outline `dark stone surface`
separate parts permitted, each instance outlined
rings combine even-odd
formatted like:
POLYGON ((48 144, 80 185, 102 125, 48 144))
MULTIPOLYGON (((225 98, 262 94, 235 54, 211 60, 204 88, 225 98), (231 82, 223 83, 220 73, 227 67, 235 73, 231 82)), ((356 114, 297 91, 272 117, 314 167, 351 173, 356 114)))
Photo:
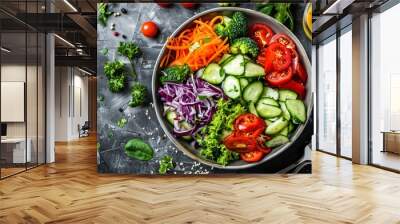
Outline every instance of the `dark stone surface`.
MULTIPOLYGON (((171 8, 165 9, 153 3, 121 3, 119 4, 110 4, 110 9, 115 12, 121 12, 121 8, 127 9, 127 13, 117 17, 111 16, 106 27, 102 27, 99 23, 97 30, 98 34, 98 69, 98 141, 100 145, 98 153, 98 171, 104 173, 158 174, 159 160, 166 155, 171 155, 177 166, 169 174, 201 174, 227 172, 222 170, 213 169, 192 160, 177 149, 168 139, 159 125, 151 101, 151 82, 153 66, 160 50, 168 36, 183 22, 194 15, 207 9, 217 7, 216 3, 204 3, 194 10, 185 9, 174 3, 171 8), (130 99, 130 86, 123 93, 113 94, 107 89, 107 79, 104 75, 103 66, 106 61, 118 59, 124 61, 129 69, 129 61, 115 53, 119 42, 124 40, 123 35, 127 36, 127 40, 132 40, 139 45, 143 53, 135 62, 138 81, 147 86, 149 96, 145 106, 137 108, 131 108, 127 105, 130 99), (145 162, 129 158, 124 152, 123 145, 132 137, 140 137, 152 146, 155 152, 154 158, 150 161, 145 162), (144 38, 140 32, 140 25, 150 19, 159 25, 160 33, 156 39, 144 38), (117 121, 124 117, 129 121, 124 128, 117 127, 117 121), (110 27, 114 22, 116 31, 120 33, 119 37, 115 37, 110 27), (108 55, 104 56, 100 51, 104 48, 109 48, 108 55)), ((310 57, 311 51, 311 42, 303 35, 302 20, 304 5, 294 5, 296 22, 296 28, 295 33, 303 44, 310 57)), ((276 172, 279 168, 271 169, 266 168, 261 170, 253 169, 248 172, 276 172)), ((301 158, 303 154, 304 143, 296 150, 301 158)), ((254 4, 241 4, 240 7, 254 8, 254 4)), ((133 80, 129 77, 129 85, 133 84, 133 80)), ((303 142, 310 142, 308 138, 303 142)), ((300 159, 296 158, 292 162, 300 159)))

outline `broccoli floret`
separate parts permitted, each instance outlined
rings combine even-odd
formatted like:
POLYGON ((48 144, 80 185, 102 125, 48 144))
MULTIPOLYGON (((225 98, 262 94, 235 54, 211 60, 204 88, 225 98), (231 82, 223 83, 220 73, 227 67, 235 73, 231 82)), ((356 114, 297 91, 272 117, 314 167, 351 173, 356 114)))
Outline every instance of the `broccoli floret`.
POLYGON ((141 53, 141 52, 139 48, 136 43, 132 42, 120 42, 117 50, 119 54, 126 57, 130 60, 132 60, 141 53))
POLYGON ((164 75, 160 77, 160 81, 163 85, 166 82, 173 82, 182 83, 187 77, 191 72, 190 67, 186 64, 184 65, 177 65, 169 67, 163 70, 162 72, 164 75))
POLYGON ((230 48, 231 52, 234 54, 248 54, 252 57, 254 58, 257 57, 259 50, 256 42, 250 38, 246 37, 242 37, 235 40, 233 42, 230 48))
POLYGON ((105 75, 108 79, 108 82, 110 91, 115 92, 120 92, 125 88, 126 80, 126 76, 124 63, 120 61, 116 60, 117 61, 113 61, 105 63, 104 67, 104 71, 105 75))
POLYGON ((215 28, 215 32, 219 35, 224 37, 228 37, 231 42, 236 39, 247 35, 247 18, 244 13, 240 12, 235 12, 231 18, 224 16, 222 23, 217 24, 215 28))
POLYGON ((143 104, 147 95, 147 90, 145 86, 139 83, 137 83, 133 85, 131 91, 131 99, 129 103, 130 108, 131 107, 135 107, 139 106, 143 104))

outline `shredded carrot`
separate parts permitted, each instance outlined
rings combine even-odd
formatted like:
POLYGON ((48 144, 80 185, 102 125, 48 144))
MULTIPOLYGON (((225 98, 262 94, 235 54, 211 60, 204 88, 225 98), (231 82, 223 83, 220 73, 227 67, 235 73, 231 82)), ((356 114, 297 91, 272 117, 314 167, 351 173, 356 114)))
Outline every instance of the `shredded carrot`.
POLYGON ((166 56, 163 57, 161 61, 161 67, 176 65, 188 64, 193 71, 195 71, 207 65, 212 62, 221 58, 223 54, 229 52, 229 45, 226 38, 224 40, 216 34, 213 28, 215 23, 223 19, 223 16, 217 16, 208 21, 203 21, 200 19, 194 21, 195 25, 191 28, 187 28, 176 37, 168 39, 166 56))

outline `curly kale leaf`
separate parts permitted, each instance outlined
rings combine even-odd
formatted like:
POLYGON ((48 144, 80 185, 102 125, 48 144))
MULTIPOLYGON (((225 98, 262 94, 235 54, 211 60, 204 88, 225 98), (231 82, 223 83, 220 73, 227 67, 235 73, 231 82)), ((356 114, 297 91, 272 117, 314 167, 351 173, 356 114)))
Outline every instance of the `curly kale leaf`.
POLYGON ((132 107, 136 107, 144 104, 146 96, 147 96, 147 90, 145 86, 139 83, 137 83, 133 85, 131 91, 131 99, 129 103, 129 106, 132 107))
POLYGON ((126 77, 125 66, 123 62, 116 60, 117 61, 113 61, 105 63, 104 67, 104 71, 105 75, 108 79, 109 88, 111 92, 121 92, 125 87, 126 81, 126 77))
POLYGON ((160 77, 160 82, 163 84, 167 83, 165 82, 169 82, 182 83, 188 77, 191 72, 191 71, 190 67, 186 64, 184 65, 178 65, 172 66, 167 68, 162 71, 163 75, 163 76, 160 77))
POLYGON ((175 167, 173 161, 172 157, 167 155, 162 158, 159 163, 160 163, 159 172, 160 174, 164 174, 167 173, 167 172, 175 167))
POLYGON ((101 25, 104 26, 108 25, 107 24, 107 21, 109 17, 114 13, 108 10, 108 5, 105 3, 101 3, 99 4, 98 13, 99 11, 98 20, 99 20, 101 25))

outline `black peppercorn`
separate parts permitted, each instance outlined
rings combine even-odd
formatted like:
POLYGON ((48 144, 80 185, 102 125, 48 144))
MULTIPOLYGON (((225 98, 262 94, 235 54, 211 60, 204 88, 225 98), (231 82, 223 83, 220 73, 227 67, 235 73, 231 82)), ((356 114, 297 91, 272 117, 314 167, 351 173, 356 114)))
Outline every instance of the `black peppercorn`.
POLYGON ((127 10, 124 8, 122 8, 121 11, 123 14, 127 14, 127 10))

